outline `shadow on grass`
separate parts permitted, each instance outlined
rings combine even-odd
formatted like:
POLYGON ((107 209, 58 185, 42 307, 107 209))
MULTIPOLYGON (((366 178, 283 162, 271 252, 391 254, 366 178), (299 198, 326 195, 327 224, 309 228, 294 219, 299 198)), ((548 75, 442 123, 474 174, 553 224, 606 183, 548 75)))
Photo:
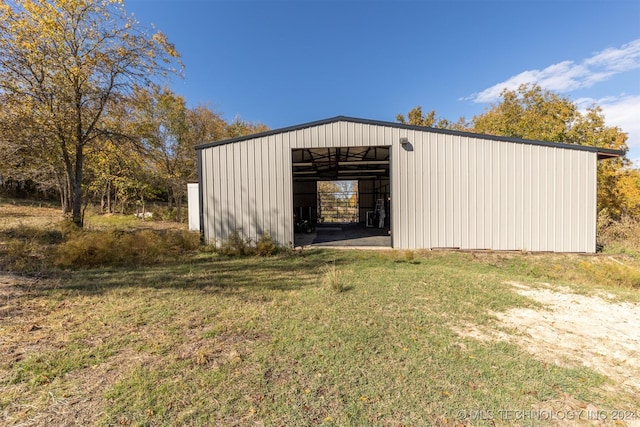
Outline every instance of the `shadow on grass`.
MULTIPOLYGON (((321 267, 327 263, 329 258, 322 249, 299 255, 268 257, 248 257, 228 258, 209 255, 181 262, 152 266, 120 268, 109 268, 89 269, 63 273, 55 289, 94 295, 104 293, 117 288, 138 288, 200 290, 208 293, 231 294, 235 296, 244 292, 250 293, 256 291, 283 291, 298 290, 308 286, 314 286, 318 284, 321 267)), ((335 259, 339 265, 349 261, 345 259, 335 259)), ((332 254, 332 262, 336 257, 332 254)))

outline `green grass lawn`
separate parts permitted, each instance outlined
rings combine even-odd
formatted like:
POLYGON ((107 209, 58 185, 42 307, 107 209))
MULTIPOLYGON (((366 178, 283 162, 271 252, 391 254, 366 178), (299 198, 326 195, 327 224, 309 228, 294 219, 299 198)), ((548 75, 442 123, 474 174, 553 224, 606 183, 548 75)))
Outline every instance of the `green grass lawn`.
POLYGON ((583 367, 566 368, 538 360, 513 344, 460 337, 454 330, 469 324, 491 327, 496 323, 493 313, 520 306, 537 306, 533 301, 518 295, 505 281, 562 283, 581 293, 597 292, 603 286, 622 300, 638 301, 637 288, 619 278, 628 276, 623 267, 591 256, 437 252, 431 253, 315 250, 281 257, 224 258, 205 252, 185 260, 137 268, 104 268, 54 272, 46 278, 16 279, 16 284, 4 285, 0 313, 0 419, 4 423, 128 425, 385 425, 491 425, 490 412, 498 424, 522 423, 499 418, 497 411, 584 408, 589 404, 601 410, 637 409, 636 397, 621 391, 605 377, 583 367))

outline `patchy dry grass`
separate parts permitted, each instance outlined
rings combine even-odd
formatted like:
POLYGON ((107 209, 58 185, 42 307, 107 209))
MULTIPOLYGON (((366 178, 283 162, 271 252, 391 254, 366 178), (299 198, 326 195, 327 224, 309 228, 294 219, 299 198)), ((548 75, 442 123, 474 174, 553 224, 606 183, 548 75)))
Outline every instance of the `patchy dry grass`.
MULTIPOLYGON (((405 425, 426 422, 453 425, 464 411, 560 407, 566 409, 591 406, 603 410, 633 408, 634 394, 598 373, 582 367, 562 367, 540 360, 511 343, 460 337, 454 330, 472 323, 490 328, 496 321, 494 314, 515 307, 539 307, 503 283, 508 278, 531 283, 538 279, 520 271, 522 262, 537 261, 539 257, 514 254, 499 257, 457 253, 416 254, 409 262, 401 253, 339 252, 310 251, 303 256, 225 259, 206 253, 186 263, 130 269, 98 269, 78 271, 40 282, 17 280, 4 284, 0 350, 0 412, 5 423, 66 424, 77 419, 94 424, 155 425, 196 424, 241 425, 259 423, 285 425, 405 425), (322 265, 333 258, 350 290, 337 293, 323 283, 322 265)), ((627 291, 614 288, 614 294, 623 299, 627 291)), ((540 258, 555 262, 557 255, 540 258)))
POLYGON ((499 411, 572 410, 637 410, 638 394, 613 380, 579 364, 558 366, 522 349, 517 343, 461 337, 457 332, 471 324, 484 329, 500 325, 495 314, 519 307, 541 308, 542 304, 517 293, 506 281, 516 281, 535 288, 538 281, 562 284, 578 294, 601 294, 605 288, 608 299, 638 303, 638 289, 627 273, 639 267, 633 258, 624 257, 502 253, 313 251, 280 257, 223 258, 208 252, 156 265, 52 271, 29 278, 6 274, 0 276, 0 423, 8 425, 251 425, 486 425, 515 423, 501 418, 499 411), (323 267, 329 262, 340 274, 340 284, 349 292, 335 292, 327 283, 323 267), (608 271, 600 276, 593 271, 608 271))
POLYGON ((175 261, 196 253, 200 245, 199 236, 186 230, 184 225, 165 221, 144 221, 131 215, 90 215, 85 220, 85 227, 80 230, 68 222, 58 210, 53 208, 0 202, 0 271, 8 271, 37 274, 56 268, 78 268, 102 266, 131 266, 155 264, 167 261, 175 261))

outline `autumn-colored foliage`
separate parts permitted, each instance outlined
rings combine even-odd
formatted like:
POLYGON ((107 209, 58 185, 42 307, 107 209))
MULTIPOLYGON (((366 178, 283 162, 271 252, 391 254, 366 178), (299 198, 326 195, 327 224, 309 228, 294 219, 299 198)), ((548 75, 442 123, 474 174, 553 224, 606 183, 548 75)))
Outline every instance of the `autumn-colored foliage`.
POLYGON ((149 32, 124 10, 123 2, 118 0, 0 0, 0 169, 0 190, 9 188, 27 188, 47 195, 58 193, 63 211, 71 214, 74 222, 82 226, 84 208, 88 202, 99 203, 103 212, 123 211, 134 204, 143 211, 149 198, 159 198, 168 202, 168 210, 179 220, 187 182, 196 180, 196 154, 192 147, 196 144, 266 130, 266 125, 250 123, 237 118, 230 124, 204 105, 187 108, 185 99, 158 83, 166 76, 180 74, 182 66, 176 49, 161 32, 149 32))
POLYGON ((134 19, 125 13, 121 0, 19 0, 11 2, 1 0, 0 5, 0 94, 6 113, 3 118, 2 132, 7 140, 14 144, 26 144, 34 156, 44 157, 57 173, 64 208, 72 212, 73 222, 82 226, 83 185, 88 149, 103 137, 119 133, 107 118, 112 110, 116 110, 120 101, 137 85, 147 85, 154 77, 175 71, 175 60, 180 56, 162 33, 146 34, 134 19))

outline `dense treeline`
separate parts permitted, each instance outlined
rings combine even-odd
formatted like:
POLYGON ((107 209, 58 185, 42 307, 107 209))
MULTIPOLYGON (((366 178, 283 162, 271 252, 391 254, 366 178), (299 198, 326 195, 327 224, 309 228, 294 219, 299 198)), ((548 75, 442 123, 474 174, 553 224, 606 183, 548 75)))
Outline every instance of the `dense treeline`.
POLYGON ((181 74, 182 66, 178 52, 161 32, 149 33, 125 11, 120 0, 0 0, 0 111, 0 190, 18 196, 57 197, 64 212, 71 214, 74 223, 82 226, 84 210, 89 203, 99 204, 103 212, 124 211, 137 204, 142 210, 146 201, 153 199, 165 201, 169 210, 175 212, 179 219, 181 205, 185 199, 186 183, 196 179, 194 144, 265 130, 265 125, 248 123, 237 118, 229 123, 206 106, 188 107, 185 99, 162 86, 164 77, 181 74))
MULTIPOLYGON (((125 101, 131 104, 127 116, 119 118, 120 133, 99 137, 87 151, 82 186, 84 206, 91 204, 97 207, 101 213, 121 213, 148 210, 145 203, 151 201, 167 204, 165 212, 169 218, 181 221, 182 206, 186 200, 186 183, 197 182, 196 152, 193 148, 196 144, 268 130, 265 125, 250 123, 237 118, 229 122, 206 106, 187 107, 185 99, 167 88, 151 85, 148 89, 136 88, 132 96, 125 101)), ((71 189, 64 173, 39 150, 34 150, 23 144, 23 140, 11 140, 4 138, 0 143, 3 149, 0 153, 0 191, 9 196, 50 200, 59 199, 64 212, 71 213, 68 202, 71 189)))

